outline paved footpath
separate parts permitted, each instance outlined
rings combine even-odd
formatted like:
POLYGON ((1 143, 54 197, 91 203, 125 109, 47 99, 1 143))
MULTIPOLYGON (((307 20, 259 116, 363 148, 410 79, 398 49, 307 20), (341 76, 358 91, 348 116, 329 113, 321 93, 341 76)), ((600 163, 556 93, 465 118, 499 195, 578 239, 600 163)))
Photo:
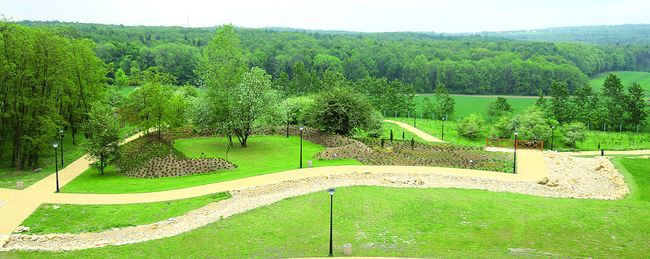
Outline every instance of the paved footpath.
MULTIPOLYGON (((154 202, 195 197, 218 192, 240 189, 261 185, 322 175, 328 175, 336 173, 368 172, 375 173, 423 173, 480 177, 509 181, 536 181, 548 176, 548 169, 542 152, 533 150, 518 150, 518 174, 507 174, 507 173, 468 169, 417 166, 377 166, 365 165, 310 168, 299 169, 204 185, 173 190, 147 193, 117 194, 91 194, 55 193, 55 174, 50 175, 24 190, 0 189, 0 198, 5 204, 0 206, 0 214, 3 218, 0 222, 0 246, 4 245, 7 237, 36 209, 43 203, 82 204, 120 204, 154 202)), ((59 171, 59 178, 60 186, 64 186, 89 168, 90 160, 84 156, 59 171)), ((431 142, 440 142, 442 141, 405 123, 392 122, 431 142)), ((141 136, 140 133, 123 140, 125 143, 141 136)))
POLYGON ((384 122, 392 123, 397 125, 410 132, 416 135, 424 140, 428 142, 446 142, 433 136, 421 130, 406 123, 390 120, 384 120, 384 122))

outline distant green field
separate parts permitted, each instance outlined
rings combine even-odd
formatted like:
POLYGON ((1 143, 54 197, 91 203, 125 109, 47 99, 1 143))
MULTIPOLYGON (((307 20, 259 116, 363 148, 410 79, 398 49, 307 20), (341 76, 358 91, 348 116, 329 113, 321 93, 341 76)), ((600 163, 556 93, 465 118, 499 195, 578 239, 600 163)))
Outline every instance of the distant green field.
MULTIPOLYGON (((650 97, 650 73, 646 72, 628 71, 614 71, 613 73, 620 77, 623 84, 627 89, 632 82, 636 82, 640 84, 644 88, 646 93, 646 97, 650 97)), ((590 84, 594 90, 599 91, 602 87, 602 85, 609 73, 602 73, 590 79, 590 84)))
MULTIPOLYGON (((451 115, 449 119, 450 120, 462 118, 470 114, 477 114, 481 115, 485 118, 487 118, 487 109, 488 105, 496 100, 497 96, 491 96, 477 95, 473 96, 465 95, 452 95, 452 97, 455 101, 455 111, 452 119, 451 115)), ((503 96, 506 97, 514 110, 515 113, 520 112, 530 106, 534 105, 537 98, 536 97, 503 96)), ((417 104, 418 118, 421 118, 421 113, 424 107, 423 100, 427 95, 433 101, 433 94, 422 94, 416 96, 415 100, 417 104)), ((385 117, 392 117, 395 115, 387 112, 385 117)), ((401 117, 407 117, 408 114, 402 114, 401 117)), ((413 113, 409 116, 412 117, 413 113)))

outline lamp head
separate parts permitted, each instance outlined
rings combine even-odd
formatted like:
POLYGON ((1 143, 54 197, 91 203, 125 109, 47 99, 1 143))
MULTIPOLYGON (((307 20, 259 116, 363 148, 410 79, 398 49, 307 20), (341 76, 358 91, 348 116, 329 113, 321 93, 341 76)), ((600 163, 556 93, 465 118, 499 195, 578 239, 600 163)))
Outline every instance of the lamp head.
POLYGON ((518 132, 516 130, 514 133, 515 136, 518 136, 518 132))
POLYGON ((330 188, 329 187, 328 192, 331 196, 333 196, 335 192, 335 188, 330 188))
POLYGON ((56 149, 58 146, 59 145, 58 142, 53 142, 52 146, 54 146, 52 147, 56 149))
POLYGON ((300 126, 299 129, 301 131, 305 130, 304 129, 304 126, 300 126))
POLYGON ((59 134, 63 134, 64 132, 64 131, 62 128, 60 131, 59 129, 59 134))

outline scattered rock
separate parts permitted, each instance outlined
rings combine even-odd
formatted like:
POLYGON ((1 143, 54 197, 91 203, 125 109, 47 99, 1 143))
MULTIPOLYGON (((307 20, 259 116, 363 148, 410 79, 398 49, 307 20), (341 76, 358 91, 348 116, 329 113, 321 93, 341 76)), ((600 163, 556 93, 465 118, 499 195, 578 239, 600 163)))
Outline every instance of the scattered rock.
POLYGON ((20 226, 14 231, 17 233, 29 232, 30 230, 30 228, 25 226, 20 226))
POLYGON ((548 177, 545 177, 543 178, 536 183, 543 185, 546 185, 549 181, 548 177))

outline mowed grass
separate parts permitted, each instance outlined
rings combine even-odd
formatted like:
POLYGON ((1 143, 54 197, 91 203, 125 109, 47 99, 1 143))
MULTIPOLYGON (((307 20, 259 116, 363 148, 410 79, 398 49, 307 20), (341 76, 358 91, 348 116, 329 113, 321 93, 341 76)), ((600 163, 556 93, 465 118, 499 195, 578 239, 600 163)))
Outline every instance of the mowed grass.
POLYGON ((43 204, 20 225, 30 227, 29 234, 69 233, 98 232, 110 229, 147 224, 156 222, 183 215, 192 210, 197 209, 211 203, 230 198, 230 193, 218 193, 198 197, 178 200, 161 202, 130 204, 108 205, 81 205, 59 204, 43 204))
MULTIPOLYGON (((387 122, 384 122, 382 127, 383 129, 382 138, 386 139, 385 140, 385 144, 390 142, 390 133, 392 130, 393 134, 393 139, 396 140, 411 140, 412 137, 415 141, 424 142, 424 140, 416 135, 410 132, 395 124, 387 122)), ((394 118, 386 118, 391 120, 394 118)))
MULTIPOLYGON (((470 114, 478 114, 487 119, 487 107, 497 99, 497 96, 467 95, 451 95, 455 102, 455 111, 452 117, 451 114, 448 119, 451 120, 463 118, 470 114)), ((505 96, 516 114, 523 111, 527 108, 534 105, 537 99, 536 97, 518 96, 505 96)), ((424 109, 424 97, 428 96, 433 103, 434 99, 434 95, 430 94, 420 94, 415 97, 415 101, 417 105, 418 114, 418 118, 422 118, 422 112, 424 109)), ((387 111, 385 116, 394 116, 394 113, 390 113, 387 111)), ((407 117, 408 114, 404 113, 400 117, 407 117)), ((412 113, 409 117, 413 117, 412 113)))
MULTIPOLYGON (((338 188, 334 197, 334 256, 342 256, 342 244, 352 244, 353 256, 439 257, 546 257, 647 258, 650 254, 650 202, 636 194, 650 194, 649 188, 632 188, 633 195, 622 200, 608 201, 602 200, 547 198, 508 193, 491 192, 479 190, 365 187, 338 188)), ((59 257, 96 258, 227 257, 231 258, 252 257, 304 257, 327 256, 329 235, 329 194, 324 190, 308 195, 287 199, 271 205, 233 216, 198 229, 173 237, 141 243, 67 252, 32 252, 18 251, 5 253, 0 255, 34 258, 55 258, 59 257)), ((650 166, 628 167, 625 175, 627 181, 643 186, 650 181, 650 166)), ((622 163, 629 166, 633 161, 622 163)))
POLYGON ((618 76, 626 89, 627 89, 633 81, 639 83, 646 93, 646 97, 650 98, 650 72, 626 71, 615 71, 613 72, 603 73, 599 74, 594 77, 590 79, 590 84, 595 91, 602 92, 602 86, 609 73, 612 73, 618 76))
MULTIPOLYGON (((295 169, 299 169, 299 137, 293 136, 289 138, 282 136, 251 136, 248 142, 248 147, 242 148, 238 144, 232 148, 226 158, 227 140, 222 137, 206 137, 176 140, 173 146, 189 158, 200 158, 203 152, 205 157, 216 157, 223 158, 237 165, 237 169, 179 177, 168 177, 152 179, 135 178, 127 177, 110 168, 101 176, 96 169, 91 168, 62 188, 62 192, 79 193, 135 193, 161 191, 195 186, 218 182, 295 169)), ((316 154, 325 149, 323 146, 303 140, 303 166, 307 168, 307 161, 312 159, 314 167, 342 165, 361 164, 357 161, 349 159, 329 160, 318 160, 313 158, 316 154)))

